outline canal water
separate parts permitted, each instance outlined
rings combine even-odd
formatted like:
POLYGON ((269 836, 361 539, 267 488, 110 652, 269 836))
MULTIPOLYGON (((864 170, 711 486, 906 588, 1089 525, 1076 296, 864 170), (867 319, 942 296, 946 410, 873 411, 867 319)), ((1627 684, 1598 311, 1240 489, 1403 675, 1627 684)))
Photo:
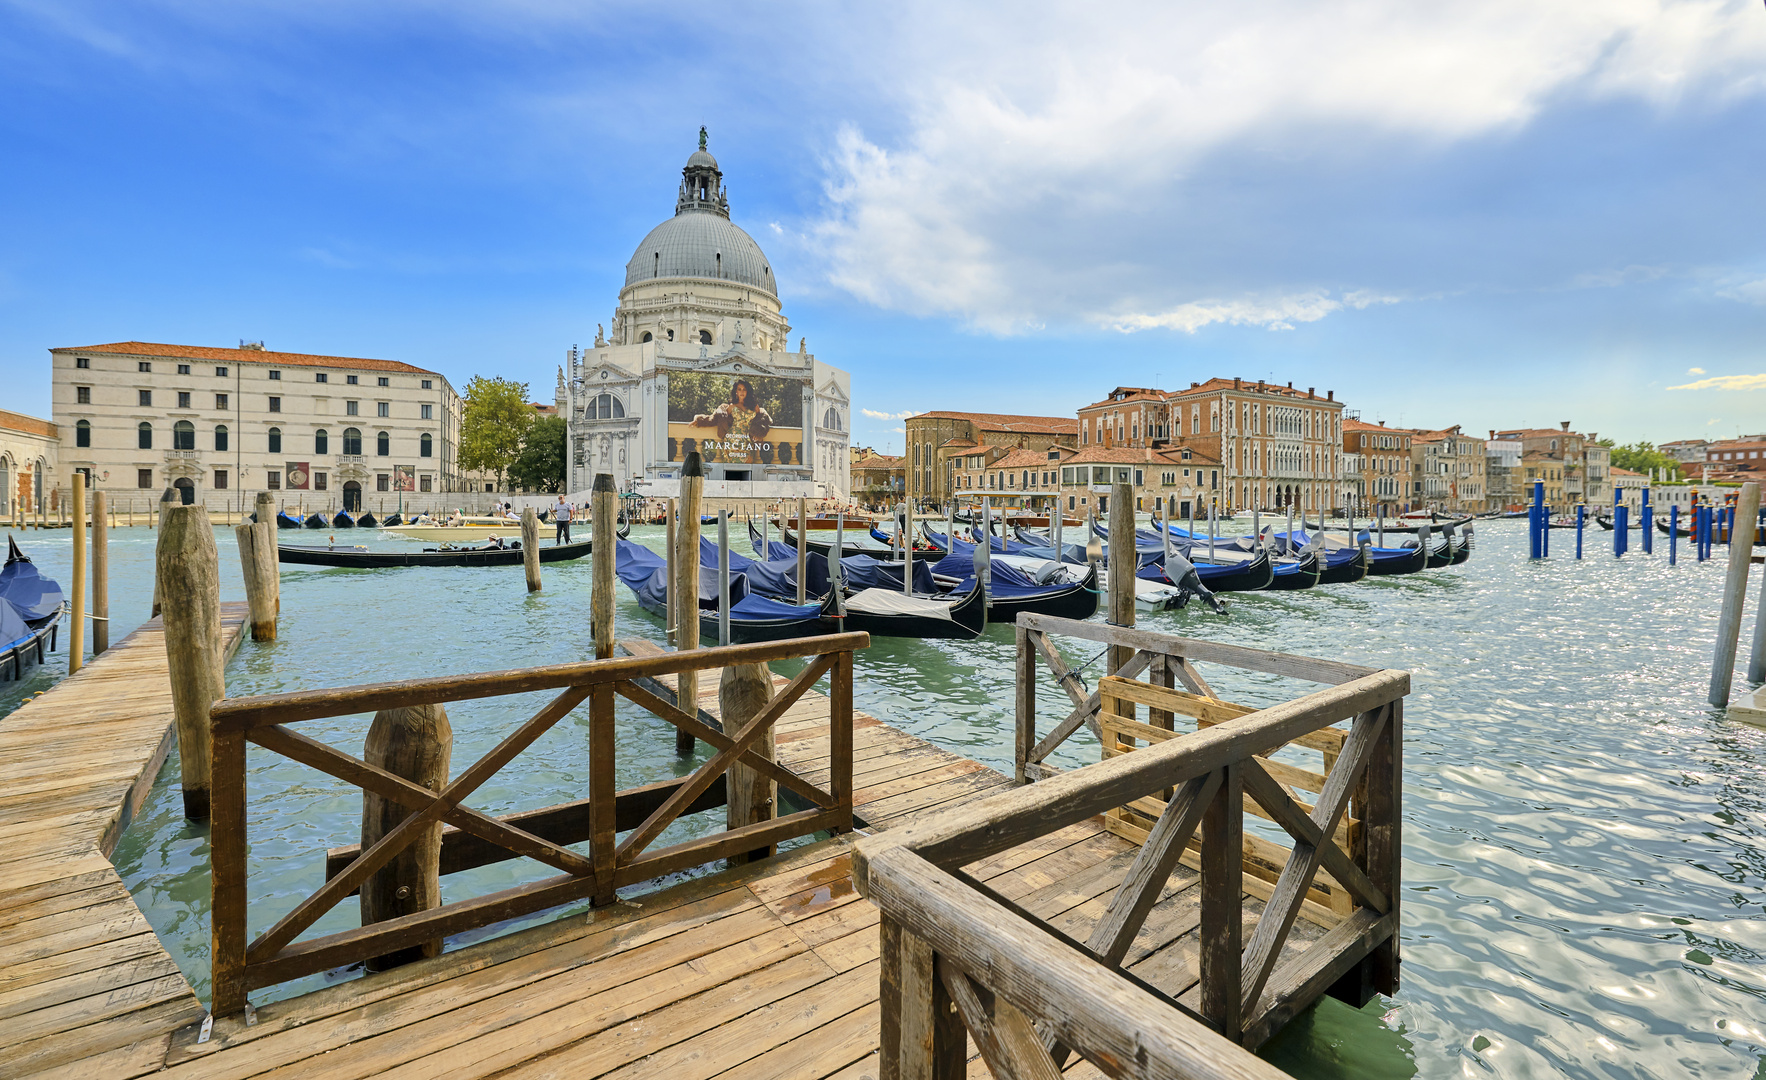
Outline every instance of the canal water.
MULTIPOLYGON (((1554 558, 1530 564, 1521 522, 1480 523, 1476 555, 1462 567, 1295 593, 1233 595, 1228 619, 1193 611, 1139 616, 1146 628, 1413 672, 1406 712, 1402 993, 1357 1011, 1327 1000, 1292 1024, 1264 1054, 1299 1077, 1766 1077, 1766 735, 1704 705, 1723 562, 1666 564, 1665 549, 1613 559, 1609 533, 1589 532, 1589 559, 1572 561, 1568 533, 1553 534, 1554 558)), ((586 659, 589 563, 547 566, 543 592, 527 596, 519 569, 285 570, 280 641, 243 647, 227 672, 230 696, 586 659)), ((857 707, 956 752, 1010 771, 1014 652, 1009 627, 994 627, 976 643, 879 640, 858 660, 857 707)), ((340 783, 252 748, 252 932, 262 929, 319 883, 325 847, 351 843, 359 832, 360 797, 340 783)), ((207 994, 207 837, 180 817, 173 760, 114 857, 142 907, 200 992, 207 994)), ((475 804, 492 812, 584 797, 586 730, 573 717, 486 788, 475 804)), ((126 528, 113 533, 112 606, 119 636, 147 616, 152 532, 126 528)), ((686 771, 661 723, 621 712, 619 782, 633 785, 686 771)), ((457 770, 541 704, 532 698, 451 706, 457 770)), ((1306 684, 1204 668, 1222 696, 1258 705, 1302 693, 1306 684)), ((460 896, 551 873, 515 861, 446 880, 460 896)), ((66 581, 67 532, 21 537, 42 568, 66 581)), ((303 724, 302 730, 359 754, 367 717, 303 724)), ((619 635, 660 638, 660 626, 620 589, 619 635)), ((60 674, 62 655, 25 684, 0 684, 0 714, 60 674)), ((242 599, 231 530, 219 530, 224 599, 242 599)), ((1065 763, 1088 761, 1096 744, 1075 740, 1065 763)), ((1055 722, 1055 687, 1044 683, 1045 727, 1055 722)), ((1083 665, 1097 650, 1074 641, 1068 660, 1083 665)), ((660 548, 659 529, 637 529, 633 537, 660 548)), ((683 821, 674 838, 719 824, 683 821)), ((333 913, 319 930, 347 928, 345 913, 333 913)), ((359 530, 346 542, 393 545, 359 530)))

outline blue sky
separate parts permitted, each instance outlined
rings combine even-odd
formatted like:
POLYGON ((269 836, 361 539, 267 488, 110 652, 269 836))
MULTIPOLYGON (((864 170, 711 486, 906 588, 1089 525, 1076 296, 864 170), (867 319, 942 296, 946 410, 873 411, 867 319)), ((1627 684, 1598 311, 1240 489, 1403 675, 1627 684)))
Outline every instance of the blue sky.
POLYGON ((48 348, 129 339, 220 345, 261 338, 273 349, 392 358, 439 369, 460 385, 473 373, 513 375, 547 400, 563 352, 609 320, 632 248, 665 215, 698 125, 708 125, 739 223, 769 252, 796 330, 822 358, 853 372, 858 442, 899 449, 901 415, 935 408, 1067 414, 1113 387, 1241 375, 1332 389, 1368 420, 1482 430, 1565 421, 1628 441, 1766 431, 1766 8, 1751 2, 1415 3, 955 7, 951 5, 712 5, 685 15, 614 3, 394 3, 0 0, 0 407, 48 415, 48 348))

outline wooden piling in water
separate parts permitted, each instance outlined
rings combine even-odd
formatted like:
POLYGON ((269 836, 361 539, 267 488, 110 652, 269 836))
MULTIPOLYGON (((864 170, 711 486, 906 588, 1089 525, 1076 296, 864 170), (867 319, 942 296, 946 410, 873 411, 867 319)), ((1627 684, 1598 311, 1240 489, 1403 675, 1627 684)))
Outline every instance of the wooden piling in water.
POLYGON ((612 474, 601 473, 594 478, 590 503, 592 539, 591 627, 596 659, 609 659, 614 653, 615 574, 617 542, 618 493, 612 474))
MULTIPOLYGON (((1752 549, 1752 535, 1748 535, 1742 544, 1731 543, 1718 629, 1708 702, 1715 707, 1727 706, 1729 701, 1752 549)), ((1736 509, 1736 520, 1751 523, 1757 518, 1760 502, 1759 483, 1749 482, 1742 485, 1736 509)))
POLYGON ((806 511, 807 501, 803 496, 798 497, 796 534, 797 562, 797 604, 801 606, 807 604, 806 583, 807 532, 806 511))
POLYGON ((194 505, 166 507, 162 512, 156 555, 156 574, 159 585, 175 721, 178 734, 183 800, 187 818, 206 821, 210 812, 212 754, 209 713, 212 702, 224 696, 222 630, 219 611, 217 554, 206 508, 194 505))
MULTIPOLYGON (((676 642, 679 652, 700 648, 699 589, 700 565, 700 523, 704 484, 702 460, 697 451, 686 454, 681 474, 681 491, 676 532, 674 592, 675 596, 674 609, 677 631, 676 642)), ((677 701, 680 707, 690 713, 698 707, 698 672, 689 671, 677 674, 677 701)), ((692 754, 697 742, 691 732, 676 728, 676 750, 678 754, 692 754)))
POLYGON ((274 641, 277 633, 277 616, 270 578, 276 573, 275 563, 271 561, 266 565, 263 535, 260 526, 255 524, 239 524, 234 527, 239 557, 250 613, 250 633, 253 641, 274 641))
MULTIPOLYGON (((363 761, 430 790, 440 792, 448 783, 452 741, 451 726, 443 706, 438 703, 377 711, 366 737, 363 761)), ((438 818, 416 827, 417 838, 366 879, 360 887, 360 916, 363 927, 440 907, 439 871, 443 824, 438 818)), ((364 788, 361 839, 361 850, 366 852, 413 813, 413 809, 364 788)), ((440 936, 366 961, 367 971, 380 971, 441 954, 443 942, 440 936)))
POLYGON ((272 602, 271 610, 278 618, 280 613, 280 578, 278 548, 277 506, 273 495, 267 491, 257 494, 255 506, 257 521, 256 527, 261 531, 260 556, 267 561, 267 576, 272 602))
POLYGON ((664 591, 665 613, 665 639, 670 646, 676 645, 678 640, 675 577, 676 539, 678 516, 678 499, 670 499, 665 501, 665 578, 664 591))
POLYGON ((87 542, 85 522, 85 474, 77 471, 72 476, 73 501, 71 509, 72 515, 73 562, 72 571, 72 615, 68 639, 68 674, 75 674, 83 666, 85 617, 86 610, 87 542))
POLYGON ((92 534, 91 583, 91 603, 93 623, 92 640, 94 658, 109 648, 108 606, 108 532, 115 522, 106 522, 106 497, 102 491, 94 493, 94 522, 92 534))
POLYGON ((527 507, 522 510, 521 531, 526 583, 528 592, 540 591, 541 587, 539 552, 539 529, 537 516, 532 507, 527 507))
MULTIPOLYGON (((1109 602, 1109 622, 1115 626, 1133 628, 1136 618, 1134 584, 1136 577, 1135 514, 1133 487, 1125 482, 1113 485, 1110 508, 1110 536, 1108 556, 1109 602)), ((1132 659, 1136 650, 1130 646, 1111 645, 1108 659, 1108 672, 1114 674, 1132 659)), ((1119 713, 1126 709, 1127 716, 1133 716, 1133 704, 1115 704, 1111 709, 1119 713)))

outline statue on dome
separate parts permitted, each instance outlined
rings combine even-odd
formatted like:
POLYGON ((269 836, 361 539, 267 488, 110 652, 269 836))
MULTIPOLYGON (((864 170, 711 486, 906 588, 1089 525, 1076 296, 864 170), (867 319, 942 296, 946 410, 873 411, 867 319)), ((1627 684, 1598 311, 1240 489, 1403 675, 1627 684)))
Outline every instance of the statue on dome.
POLYGON ((799 351, 801 355, 807 355, 806 338, 800 337, 800 346, 799 351))
POLYGON ((699 129, 698 138, 698 149, 702 151, 707 150, 707 130, 705 126, 701 125, 699 129))
POLYGON ((594 346, 601 347, 606 344, 603 324, 597 323, 597 333, 594 346))

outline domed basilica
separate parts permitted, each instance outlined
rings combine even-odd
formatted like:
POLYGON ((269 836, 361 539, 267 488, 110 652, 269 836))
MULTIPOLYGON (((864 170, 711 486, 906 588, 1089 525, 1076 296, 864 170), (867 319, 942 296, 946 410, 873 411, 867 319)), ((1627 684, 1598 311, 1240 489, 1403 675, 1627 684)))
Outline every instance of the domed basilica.
POLYGON ((585 493, 598 472, 612 473, 621 489, 652 495, 674 495, 684 455, 698 450, 706 466, 708 496, 767 498, 848 496, 850 377, 809 353, 802 337, 794 352, 771 264, 755 240, 733 221, 721 173, 701 127, 698 147, 684 165, 674 215, 649 231, 629 260, 609 332, 597 325, 593 347, 569 350, 567 367, 560 367, 556 401, 569 427, 568 491, 585 493))

